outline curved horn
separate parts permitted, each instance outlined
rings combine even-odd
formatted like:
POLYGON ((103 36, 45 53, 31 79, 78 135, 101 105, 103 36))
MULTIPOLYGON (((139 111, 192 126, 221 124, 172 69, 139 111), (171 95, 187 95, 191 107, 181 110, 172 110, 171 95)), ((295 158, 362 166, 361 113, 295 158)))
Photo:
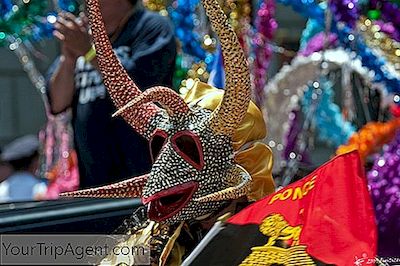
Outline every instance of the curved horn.
POLYGON ((142 190, 148 179, 148 174, 142 176, 136 177, 113 184, 100 187, 96 188, 81 190, 70 192, 61 193, 60 196, 63 197, 89 198, 138 198, 142 196, 142 190))
POLYGON ((220 106, 213 112, 211 117, 210 126, 216 133, 228 135, 232 135, 246 114, 250 99, 250 92, 251 88, 250 73, 246 58, 235 33, 217 0, 202 0, 203 5, 214 29, 218 35, 221 43, 222 50, 225 66, 226 89, 220 106))
POLYGON ((250 175, 243 167, 237 165, 229 174, 228 178, 228 182, 234 184, 234 186, 199 198, 193 200, 195 201, 202 202, 221 201, 237 199, 248 194, 251 186, 252 179, 250 175))
MULTIPOLYGON (((104 83, 107 88, 112 99, 117 108, 121 108, 134 98, 142 93, 135 83, 131 79, 122 65, 114 53, 106 32, 106 28, 102 19, 99 0, 87 0, 87 8, 88 16, 93 37, 96 48, 96 53, 99 66, 104 79, 104 83)), ((125 113, 123 117, 138 133, 145 135, 147 126, 150 120, 158 111, 158 107, 153 104, 147 104, 138 109, 134 110, 133 112, 125 113)))
POLYGON ((167 110, 170 115, 190 113, 190 109, 183 99, 175 92, 169 88, 160 86, 156 86, 148 89, 140 95, 131 101, 112 115, 115 116, 122 114, 128 110, 135 109, 146 103, 151 102, 157 102, 161 104, 167 110))

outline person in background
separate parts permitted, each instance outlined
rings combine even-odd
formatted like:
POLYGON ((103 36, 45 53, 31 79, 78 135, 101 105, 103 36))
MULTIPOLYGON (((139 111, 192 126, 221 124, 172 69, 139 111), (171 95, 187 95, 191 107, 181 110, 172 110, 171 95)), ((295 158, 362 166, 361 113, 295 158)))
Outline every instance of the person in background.
MULTIPOLYGON (((13 171, 11 165, 7 162, 0 160, 0 203, 4 201, 8 200, 8 190, 7 186, 2 185, 2 182, 7 179, 7 177, 11 175, 13 171)), ((0 152, 0 156, 1 158, 2 151, 1 149, 0 152)))
MULTIPOLYGON (((3 162, 5 161, 0 160, 0 183, 4 181, 7 177, 11 175, 12 171, 12 167, 11 166, 8 162, 3 162)), ((2 151, 0 148, 0 156, 1 158, 2 151)))
MULTIPOLYGON (((150 170, 152 164, 147 141, 138 134, 121 118, 112 118, 112 114, 116 111, 103 83, 101 75, 98 70, 96 55, 88 28, 87 18, 83 15, 76 17, 69 13, 64 13, 59 16, 54 34, 61 44, 61 55, 49 70, 48 92, 52 113, 59 113, 71 107, 73 112, 73 120, 74 136, 78 157, 80 173, 80 183, 81 189, 110 183, 146 173, 150 170)), ((172 28, 168 19, 158 14, 144 9, 140 0, 99 0, 107 32, 115 52, 129 74, 140 88, 147 88, 158 85, 171 86, 175 64, 176 44, 172 28)))
POLYGON ((6 180, 0 183, 0 201, 5 202, 26 201, 39 199, 41 194, 46 191, 46 184, 35 175, 38 169, 39 163, 39 141, 37 137, 33 135, 27 135, 17 139, 5 146, 3 151, 0 156, 0 160, 9 164, 12 168, 12 172, 6 179, 6 180))

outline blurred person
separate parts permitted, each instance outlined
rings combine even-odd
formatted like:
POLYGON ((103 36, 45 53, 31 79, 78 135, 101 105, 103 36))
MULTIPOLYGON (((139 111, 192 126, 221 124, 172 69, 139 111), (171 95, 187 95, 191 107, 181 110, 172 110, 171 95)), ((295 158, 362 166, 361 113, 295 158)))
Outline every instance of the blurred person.
POLYGON ((11 174, 0 184, 0 202, 6 202, 25 201, 39 199, 46 190, 46 184, 36 176, 39 164, 39 141, 37 137, 33 135, 28 135, 16 139, 4 147, 4 151, 0 154, 0 160, 7 163, 11 166, 12 170, 11 174))
MULTIPOLYGON (((12 167, 11 166, 8 162, 3 162, 5 161, 0 160, 0 183, 6 179, 10 174, 11 176, 12 171, 12 167)), ((0 148, 0 156, 1 158, 2 151, 0 148)))
MULTIPOLYGON (((0 160, 0 201, 1 203, 3 198, 4 199, 8 198, 8 191, 6 187, 6 186, 1 185, 1 184, 7 177, 11 175, 13 171, 11 165, 7 162, 0 160)), ((1 158, 2 151, 1 149, 0 152, 0 156, 1 158)))
MULTIPOLYGON (((99 72, 86 17, 81 14, 78 18, 69 13, 64 13, 59 16, 54 34, 61 44, 61 54, 49 71, 48 91, 52 112, 59 113, 71 107, 73 112, 74 139, 78 155, 81 188, 91 187, 110 183, 146 173, 151 169, 151 159, 147 141, 138 134, 121 118, 111 118, 115 108, 105 87, 99 72)), ((158 14, 144 9, 140 0, 100 0, 106 30, 116 54, 130 75, 140 88, 147 88, 157 85, 171 86, 175 63, 176 49, 176 44, 172 28, 168 19, 158 14)))

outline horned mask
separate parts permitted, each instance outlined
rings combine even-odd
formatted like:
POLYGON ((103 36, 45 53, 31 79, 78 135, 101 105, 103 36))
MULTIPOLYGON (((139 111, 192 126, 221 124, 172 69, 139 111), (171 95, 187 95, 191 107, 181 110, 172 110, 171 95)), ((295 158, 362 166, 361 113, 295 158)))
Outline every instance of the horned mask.
POLYGON ((142 93, 126 72, 113 52, 111 45, 105 32, 105 27, 102 20, 98 0, 87 0, 88 14, 97 53, 97 57, 105 84, 118 110, 115 115, 121 115, 135 130, 148 139, 153 162, 152 170, 148 174, 103 187, 66 193, 62 196, 83 197, 140 197, 143 203, 148 206, 148 218, 154 221, 172 223, 205 217, 220 209, 227 201, 240 198, 248 194, 252 184, 252 177, 245 169, 234 161, 233 135, 245 117, 250 104, 250 77, 248 65, 238 40, 217 0, 202 0, 203 5, 215 31, 218 35, 221 43, 226 71, 226 88, 221 101, 214 110, 202 108, 197 105, 190 106, 174 91, 165 87, 153 87, 142 93))

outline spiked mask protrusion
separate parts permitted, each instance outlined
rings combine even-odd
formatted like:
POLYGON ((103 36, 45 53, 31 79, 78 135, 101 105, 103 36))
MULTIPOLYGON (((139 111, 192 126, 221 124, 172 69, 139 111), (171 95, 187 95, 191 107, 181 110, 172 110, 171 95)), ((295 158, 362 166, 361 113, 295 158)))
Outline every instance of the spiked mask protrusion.
POLYGON ((112 115, 115 116, 119 115, 125 112, 134 110, 144 104, 151 102, 157 102, 161 104, 167 111, 170 116, 172 116, 175 114, 186 114, 190 112, 189 108, 182 98, 176 93, 170 89, 165 87, 160 86, 156 86, 147 90, 131 101, 112 115))
POLYGON ((210 126, 217 134, 221 134, 232 135, 245 116, 250 100, 250 93, 251 88, 249 68, 243 51, 237 37, 229 23, 225 14, 220 7, 217 0, 202 0, 206 12, 214 29, 218 34, 220 41, 224 60, 226 85, 224 96, 220 106, 214 111, 211 117, 210 126))
MULTIPOLYGON (((132 80, 114 53, 110 42, 107 35, 105 26, 101 16, 101 12, 98 0, 87 0, 87 9, 90 25, 96 49, 96 54, 99 67, 103 76, 104 82, 114 103, 118 109, 123 107, 130 101, 142 93, 135 83, 132 80)), ((153 117, 156 115, 159 109, 155 104, 149 103, 127 113, 123 113, 123 118, 139 133, 148 138, 148 125, 153 117)))
POLYGON ((148 176, 147 174, 142 176, 136 177, 113 184, 96 188, 77 191, 71 192, 66 192, 59 195, 63 197, 98 198, 134 198, 141 197, 143 188, 147 181, 148 176))

